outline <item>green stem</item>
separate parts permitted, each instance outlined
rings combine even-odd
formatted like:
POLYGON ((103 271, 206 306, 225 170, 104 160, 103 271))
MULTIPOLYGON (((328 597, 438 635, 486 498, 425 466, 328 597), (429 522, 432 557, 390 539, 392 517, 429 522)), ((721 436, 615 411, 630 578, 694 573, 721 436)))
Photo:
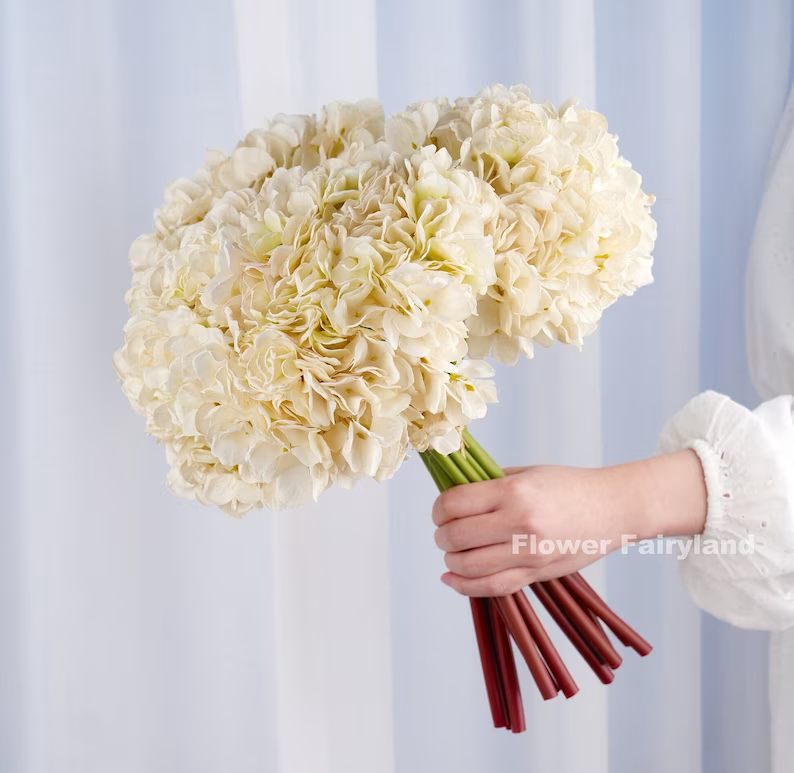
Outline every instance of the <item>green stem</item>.
POLYGON ((444 455, 432 449, 420 453, 421 458, 428 471, 439 490, 443 492, 454 486, 504 477, 503 471, 472 437, 468 430, 464 430, 464 443, 460 451, 453 452, 448 455, 444 455))
POLYGON ((461 471, 467 478, 469 482, 477 482, 487 479, 480 476, 475 469, 459 450, 448 455, 451 456, 450 457, 461 471))
POLYGON ((488 480, 491 478, 487 473, 477 461, 471 453, 464 443, 463 452, 471 466, 476 470, 482 480, 488 480))
POLYGON ((454 485, 461 485, 470 482, 468 479, 452 460, 447 456, 443 455, 436 451, 430 450, 429 452, 434 461, 438 463, 443 468, 450 478, 454 485))
POLYGON ((455 485, 443 466, 438 463, 434 457, 432 451, 427 451, 419 453, 422 459, 440 491, 444 492, 455 485))
POLYGON ((440 491, 444 491, 445 487, 444 483, 436 470, 428 458, 424 453, 420 452, 419 456, 434 482, 439 490, 440 491))
POLYGON ((467 430, 464 430, 464 439, 467 449, 480 465, 492 479, 505 477, 504 473, 501 469, 476 441, 467 430))

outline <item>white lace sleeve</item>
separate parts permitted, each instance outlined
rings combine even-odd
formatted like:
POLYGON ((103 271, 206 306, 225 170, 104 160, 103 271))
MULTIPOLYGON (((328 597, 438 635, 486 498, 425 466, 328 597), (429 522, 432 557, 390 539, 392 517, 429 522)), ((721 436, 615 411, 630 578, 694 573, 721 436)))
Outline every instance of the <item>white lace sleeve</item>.
POLYGON ((668 424, 661 437, 660 450, 665 454, 692 447, 698 455, 703 465, 708 495, 707 521, 702 539, 703 551, 691 554, 680 563, 682 578, 697 604, 715 616, 739 627, 778 630, 794 625, 794 401, 791 396, 780 397, 762 404, 754 413, 718 393, 706 392, 692 399, 668 424), (747 554, 714 553, 704 548, 707 539, 753 547, 747 554))

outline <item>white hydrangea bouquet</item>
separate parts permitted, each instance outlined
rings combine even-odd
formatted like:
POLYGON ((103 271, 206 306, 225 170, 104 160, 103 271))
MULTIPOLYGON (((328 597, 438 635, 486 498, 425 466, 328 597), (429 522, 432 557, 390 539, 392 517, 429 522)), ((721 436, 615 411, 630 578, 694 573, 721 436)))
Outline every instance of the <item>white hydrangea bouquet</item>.
MULTIPOLYGON (((166 189, 166 203, 155 215, 155 231, 136 240, 130 251, 133 274, 124 344, 113 360, 130 403, 146 420, 146 430, 165 444, 172 491, 237 515, 259 506, 277 510, 299 505, 334 484, 348 487, 364 476, 386 481, 398 470, 411 446, 418 451, 440 489, 504 474, 465 429, 497 398, 486 356, 510 365, 537 344, 581 344, 611 303, 650 281, 655 225, 639 176, 622 157, 602 115, 580 107, 533 102, 526 88, 494 86, 471 98, 422 102, 387 120, 375 101, 329 104, 318 116, 277 116, 267 128, 251 131, 230 155, 214 152, 194 180, 177 180, 166 189)), ((545 699, 578 690, 523 592, 503 599, 472 599, 472 611, 494 724, 521 732, 524 722, 510 638, 514 639, 545 699)), ((607 607, 580 576, 532 585, 539 599, 603 682, 609 682, 621 660, 598 621, 605 623, 621 641, 645 655, 651 648, 607 607)))

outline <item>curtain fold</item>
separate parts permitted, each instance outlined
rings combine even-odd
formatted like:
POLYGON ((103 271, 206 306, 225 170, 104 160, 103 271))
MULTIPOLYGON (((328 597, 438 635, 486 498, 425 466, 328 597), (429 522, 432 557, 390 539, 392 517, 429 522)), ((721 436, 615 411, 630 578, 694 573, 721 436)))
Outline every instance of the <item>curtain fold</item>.
POLYGON ((491 730, 467 602, 437 582, 444 569, 429 516, 434 487, 416 457, 387 485, 364 484, 291 514, 254 513, 239 521, 175 498, 165 491, 163 451, 146 437, 118 388, 109 359, 121 340, 129 242, 148 229, 167 180, 195 172, 209 147, 229 148, 247 130, 277 112, 312 112, 329 100, 379 96, 389 113, 421 98, 472 93, 492 81, 528 83, 538 98, 577 98, 605 113, 656 202, 659 231, 654 285, 615 305, 581 352, 554 348, 497 375, 501 401, 473 431, 501 462, 595 465, 651 455, 663 422, 701 388, 716 388, 752 405, 744 352, 742 297, 746 257, 766 164, 791 79, 792 2, 577 0, 437 0, 339 0, 145 0, 131 5, 120 0, 0 0, 0 231, 6 280, 0 284, 0 316, 7 337, 0 393, 5 405, 0 542, 0 769, 4 773, 381 773, 411 771, 552 770, 556 773, 743 773, 768 771, 765 635, 733 630, 701 615, 682 591, 674 558, 616 555, 588 570, 614 606, 656 646, 650 659, 627 657, 613 685, 603 689, 563 642, 581 693, 572 701, 541 702, 527 674, 522 674, 529 731, 516 738, 491 730))
MULTIPOLYGON (((701 387, 725 392, 744 404, 755 407, 760 401, 751 384, 744 354, 745 324, 745 273, 756 218, 767 172, 776 153, 774 142, 791 82, 793 4, 787 0, 772 0, 761 15, 745 4, 733 1, 725 6, 713 0, 703 5, 703 67, 702 190, 703 212, 701 249, 702 285, 701 387)), ((704 615, 701 670, 704 699, 703 724, 704 739, 723 739, 710 744, 703 761, 706 773, 768 768, 770 716, 766 685, 768 680, 767 633, 739 631, 704 615)))
MULTIPOLYGON (((388 489, 369 480, 350 492, 330 491, 325 504, 271 517, 271 555, 263 555, 263 561, 272 560, 276 688, 276 723, 278 730, 278 770, 282 773, 349 773, 353 771, 392 771, 394 764, 392 705, 388 524, 388 489)), ((306 2, 235 0, 239 73, 245 129, 253 128, 276 112, 315 112, 319 106, 336 99, 357 100, 377 94, 374 5, 368 0, 345 0, 332 4, 316 0, 306 2), (273 38, 274 49, 264 43, 273 38)))
MULTIPOLYGON (((653 211, 658 223, 654 285, 621 302, 606 314, 602 328, 602 382, 605 462, 618 462, 651 454, 664 421, 700 390, 701 187, 702 3, 674 0, 663 4, 610 2, 597 5, 596 21, 598 106, 621 139, 621 149, 643 175, 644 185, 658 197, 653 211)), ((661 771, 673 769, 695 773, 701 770, 701 616, 679 584, 675 559, 634 555, 609 557, 607 566, 610 601, 631 618, 655 646, 655 654, 643 662, 626 664, 633 670, 620 674, 610 695, 610 756, 615 769, 661 771), (636 709, 639 696, 660 696, 642 703, 642 711, 636 709)))

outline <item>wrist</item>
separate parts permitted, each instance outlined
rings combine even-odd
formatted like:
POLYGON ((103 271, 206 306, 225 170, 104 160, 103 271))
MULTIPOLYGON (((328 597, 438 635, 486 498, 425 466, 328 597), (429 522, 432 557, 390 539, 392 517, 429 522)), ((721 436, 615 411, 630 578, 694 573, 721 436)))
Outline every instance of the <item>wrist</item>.
POLYGON ((619 532, 618 540, 625 536, 638 540, 651 539, 658 537, 690 536, 701 533, 705 527, 707 504, 707 495, 702 466, 696 452, 689 450, 601 469, 606 484, 602 500, 611 512, 604 515, 615 519, 615 530, 619 532))
POLYGON ((641 529, 640 538, 692 536, 703 532, 706 523, 707 507, 707 490, 702 466, 698 455, 691 449, 655 457, 638 463, 642 466, 640 477, 641 522, 637 526, 641 529))

